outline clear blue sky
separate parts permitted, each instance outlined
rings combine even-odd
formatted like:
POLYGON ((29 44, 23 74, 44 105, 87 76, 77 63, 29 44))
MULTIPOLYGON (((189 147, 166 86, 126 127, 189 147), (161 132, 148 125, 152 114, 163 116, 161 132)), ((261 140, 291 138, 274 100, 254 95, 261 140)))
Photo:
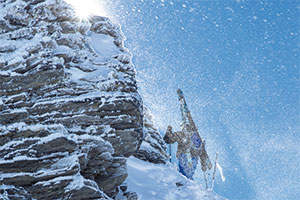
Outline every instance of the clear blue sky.
POLYGON ((117 0, 106 5, 111 18, 122 25, 122 29, 127 38, 126 45, 134 55, 134 62, 137 68, 140 91, 144 98, 145 103, 153 112, 155 122, 162 131, 170 124, 179 129, 180 115, 176 92, 176 88, 181 88, 186 96, 188 105, 203 137, 207 140, 209 153, 212 158, 217 150, 221 156, 220 163, 223 167, 227 180, 223 184, 218 177, 215 188, 216 192, 232 200, 297 200, 300 195, 299 183, 300 177, 300 83, 299 79, 300 71, 300 5, 299 1, 283 0, 256 1, 232 0, 213 1, 195 0, 117 0))

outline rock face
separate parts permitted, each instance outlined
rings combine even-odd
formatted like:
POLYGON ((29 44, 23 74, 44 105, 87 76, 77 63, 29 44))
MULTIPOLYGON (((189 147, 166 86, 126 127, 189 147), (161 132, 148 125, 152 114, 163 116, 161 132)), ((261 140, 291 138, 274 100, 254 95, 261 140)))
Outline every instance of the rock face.
MULTIPOLYGON (((123 45, 124 38, 119 27, 106 18, 96 16, 82 22, 75 16, 71 7, 61 0, 0 0, 0 197, 12 199, 109 199, 114 197, 118 191, 118 186, 127 178, 126 158, 134 154, 141 145, 143 138, 143 115, 142 102, 137 90, 135 78, 135 69, 131 62, 131 55, 123 45)), ((155 138, 156 133, 149 133, 155 138)))
POLYGON ((166 150, 166 145, 161 136, 158 130, 156 129, 154 123, 153 125, 152 117, 150 113, 147 109, 144 109, 144 139, 141 146, 134 155, 136 158, 153 163, 160 163, 164 164, 166 163, 169 156, 167 155, 166 150))

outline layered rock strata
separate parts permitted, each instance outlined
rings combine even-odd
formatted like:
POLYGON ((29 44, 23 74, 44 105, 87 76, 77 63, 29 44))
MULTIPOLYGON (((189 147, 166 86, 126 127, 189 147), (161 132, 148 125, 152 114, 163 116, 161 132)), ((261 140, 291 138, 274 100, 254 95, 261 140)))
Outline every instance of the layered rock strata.
POLYGON ((137 90, 135 77, 136 73, 131 61, 131 55, 123 45, 124 37, 120 30, 119 26, 114 24, 107 18, 94 16, 87 21, 82 21, 76 17, 72 8, 62 0, 0 0, 0 194, 9 199, 17 198, 32 199, 109 199, 114 197, 118 191, 118 186, 127 178, 126 163, 126 157, 133 155, 140 146, 143 139, 143 115, 142 102, 137 90))

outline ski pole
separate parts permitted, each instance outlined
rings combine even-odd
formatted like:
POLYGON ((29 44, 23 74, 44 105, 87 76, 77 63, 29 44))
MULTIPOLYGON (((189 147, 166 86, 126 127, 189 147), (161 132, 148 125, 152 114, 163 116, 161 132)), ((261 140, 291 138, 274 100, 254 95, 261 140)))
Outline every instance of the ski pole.
POLYGON ((203 171, 204 178, 206 186, 206 189, 208 189, 208 185, 205 171, 203 171))
POLYGON ((169 150, 170 158, 170 162, 172 162, 172 155, 171 144, 169 144, 169 150))
POLYGON ((216 172, 216 168, 218 156, 218 151, 216 154, 215 164, 213 173, 212 182, 212 191, 214 187, 214 181, 216 172))

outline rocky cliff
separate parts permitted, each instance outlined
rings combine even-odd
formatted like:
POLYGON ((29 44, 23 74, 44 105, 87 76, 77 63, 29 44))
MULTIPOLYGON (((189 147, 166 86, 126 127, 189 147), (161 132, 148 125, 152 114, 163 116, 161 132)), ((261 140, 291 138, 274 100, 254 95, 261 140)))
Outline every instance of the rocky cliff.
POLYGON ((152 119, 152 116, 149 110, 145 107, 144 110, 144 121, 143 125, 144 129, 144 139, 140 147, 136 152, 134 155, 135 157, 140 159, 146 161, 157 164, 162 163, 160 164, 165 164, 170 156, 166 153, 166 145, 161 136, 159 132, 155 126, 152 119))
POLYGON ((62 0, 0 0, 0 193, 8 199, 105 199, 114 198, 118 191, 118 186, 127 178, 126 158, 136 153, 143 141, 143 115, 142 102, 137 90, 137 86, 135 78, 135 69, 131 61, 131 55, 123 44, 124 38, 118 25, 113 24, 109 19, 102 17, 92 17, 87 21, 81 21, 75 15, 71 7, 62 0))

